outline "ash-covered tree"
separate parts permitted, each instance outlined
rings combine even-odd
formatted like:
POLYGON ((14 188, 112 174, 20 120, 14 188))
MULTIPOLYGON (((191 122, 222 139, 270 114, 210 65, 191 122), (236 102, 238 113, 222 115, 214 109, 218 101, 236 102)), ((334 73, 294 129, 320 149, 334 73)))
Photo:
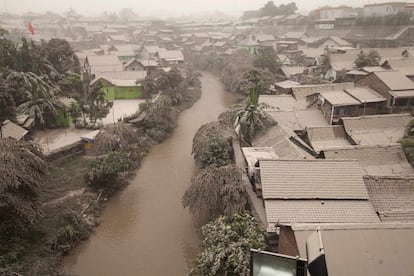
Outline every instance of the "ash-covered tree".
POLYGON ((238 49, 225 59, 221 73, 220 78, 224 85, 227 90, 233 92, 237 92, 240 85, 240 82, 243 78, 243 74, 251 69, 252 69, 252 57, 249 52, 245 49, 238 49))
POLYGON ((363 52, 360 53, 355 61, 355 65, 359 68, 362 68, 368 66, 378 66, 381 59, 381 58, 378 52, 374 50, 370 50, 367 54, 363 52))
POLYGON ((192 153, 197 167, 200 168, 205 168, 211 166, 215 166, 217 167, 226 165, 234 162, 234 154, 232 146, 232 140, 234 136, 233 130, 229 127, 217 121, 213 121, 202 126, 198 129, 193 139, 192 153))
POLYGON ((402 146, 406 156, 410 164, 414 167, 414 120, 411 120, 407 126, 406 125, 406 129, 405 134, 403 138, 400 142, 402 146))
POLYGON ((66 40, 57 38, 53 38, 47 42, 44 46, 46 54, 47 59, 54 67, 58 72, 62 74, 71 72, 74 73, 79 73, 80 67, 79 61, 72 48, 70 44, 66 40))
POLYGON ((250 89, 257 86, 258 92, 260 94, 266 94, 270 86, 274 81, 274 75, 267 70, 257 69, 250 69, 252 70, 245 71, 241 79, 238 84, 237 91, 239 93, 247 96, 250 92, 250 89))
POLYGON ((8 90, 5 84, 6 83, 0 83, 0 124, 7 119, 13 120, 16 119, 16 108, 14 100, 11 94, 8 90))
POLYGON ((210 276, 219 275, 250 275, 250 249, 265 249, 265 239, 264 232, 261 228, 256 219, 247 213, 236 214, 229 218, 220 217, 202 227, 203 240, 201 245, 202 249, 201 253, 196 258, 194 268, 190 271, 190 275, 206 275, 210 276))
POLYGON ((237 115, 237 126, 239 126, 240 138, 245 142, 250 145, 253 140, 259 133, 263 133, 270 127, 276 124, 274 120, 265 110, 265 105, 259 103, 260 90, 257 85, 250 88, 250 92, 248 100, 246 105, 240 104, 232 107, 237 115))
POLYGON ((182 199, 183 207, 188 207, 192 213, 198 213, 207 212, 210 217, 216 217, 222 215, 229 217, 236 213, 246 211, 247 203, 247 194, 242 179, 242 171, 237 165, 227 165, 220 167, 209 167, 199 172, 191 181, 191 185, 186 191, 182 199))
POLYGON ((25 229, 34 223, 41 213, 41 206, 38 200, 39 189, 41 186, 41 176, 46 173, 46 166, 43 160, 41 151, 33 144, 26 142, 13 140, 8 138, 0 139, 0 173, 1 177, 0 186, 0 231, 5 231, 6 228, 12 225, 25 229))
POLYGON ((131 165, 131 164, 127 157, 124 153, 118 152, 111 152, 107 154, 97 158, 92 161, 89 166, 89 169, 84 178, 86 183, 90 186, 96 189, 104 189, 107 193, 112 194, 125 184, 125 180, 121 178, 123 172, 127 172, 131 165))
POLYGON ((253 61, 253 64, 255 67, 270 71, 270 72, 275 74, 281 68, 281 64, 278 62, 278 58, 276 53, 273 47, 260 47, 258 50, 258 54, 253 61))

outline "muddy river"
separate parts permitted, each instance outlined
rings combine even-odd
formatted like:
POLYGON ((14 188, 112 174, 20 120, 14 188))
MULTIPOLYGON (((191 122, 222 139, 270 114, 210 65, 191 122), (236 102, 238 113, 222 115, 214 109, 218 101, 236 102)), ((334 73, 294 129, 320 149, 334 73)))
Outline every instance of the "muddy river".
POLYGON ((223 87, 216 77, 204 73, 201 78, 202 84, 202 97, 193 107, 182 112, 176 129, 169 139, 159 145, 153 147, 128 187, 116 196, 111 199, 101 217, 101 223, 94 234, 86 241, 80 244, 63 262, 64 268, 80 275, 124 275, 185 275, 193 258, 197 252, 200 240, 199 229, 201 222, 182 207, 181 198, 185 190, 190 184, 190 179, 194 172, 194 162, 191 155, 192 138, 199 127, 203 124, 217 119, 218 115, 236 101, 236 97, 224 91, 223 87))

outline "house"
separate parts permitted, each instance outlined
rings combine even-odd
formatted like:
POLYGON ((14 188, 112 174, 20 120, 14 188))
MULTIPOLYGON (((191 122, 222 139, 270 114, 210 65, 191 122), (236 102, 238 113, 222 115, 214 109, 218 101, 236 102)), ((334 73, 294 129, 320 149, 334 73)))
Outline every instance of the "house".
POLYGON ((359 53, 357 52, 349 52, 345 53, 331 54, 329 56, 330 65, 330 68, 326 74, 325 77, 327 79, 332 79, 334 80, 338 78, 340 73, 343 72, 351 71, 355 68, 355 64, 354 63, 357 58, 359 53))
POLYGON ((273 85, 275 90, 279 93, 284 94, 292 94, 292 88, 295 87, 300 86, 300 83, 293 81, 289 80, 285 80, 285 81, 278 82, 273 85))
POLYGON ((384 113, 386 108, 386 99, 374 91, 366 87, 357 87, 355 88, 347 88, 342 90, 321 92, 313 95, 308 96, 307 102, 312 103, 312 102, 316 103, 330 125, 340 122, 338 121, 343 117, 353 117, 384 113))
POLYGON ((247 49, 248 50, 250 54, 256 54, 258 53, 258 49, 260 46, 261 45, 250 37, 249 38, 240 42, 238 46, 241 48, 247 49))
POLYGON ((400 12, 402 12, 406 10, 406 2, 387 2, 383 3, 379 3, 369 4, 364 5, 363 14, 364 17, 379 17, 398 14, 400 12))
POLYGON ((344 6, 332 7, 328 7, 330 6, 323 7, 317 10, 320 19, 334 19, 341 18, 356 17, 357 13, 352 7, 343 5, 344 6))
POLYGON ((103 73, 95 78, 90 85, 93 86, 98 83, 101 83, 103 91, 106 91, 106 99, 135 99, 142 98, 143 94, 141 82, 145 79, 146 75, 146 71, 125 71, 121 72, 109 72, 103 73))
POLYGON ((408 114, 397 114, 373 115, 358 117, 344 117, 341 119, 348 137, 352 140, 354 145, 369 146, 376 146, 380 145, 385 146, 392 145, 399 142, 403 138, 406 127, 412 119, 411 115, 407 113, 408 114))
POLYGON ((184 63, 184 56, 181 50, 161 50, 157 52, 156 56, 158 57, 159 61, 159 63, 163 66, 168 66, 180 64, 184 63))
POLYGON ((361 170, 356 161, 349 160, 259 160, 259 176, 260 182, 256 188, 261 188, 267 220, 267 231, 271 233, 276 231, 279 224, 288 223, 373 223, 381 222, 369 201, 369 195, 364 183, 361 170))
POLYGON ((344 91, 337 90, 339 91, 322 92, 319 95, 318 105, 326 119, 331 125, 338 121, 340 117, 347 116, 357 116, 359 108, 360 102, 356 99, 344 91))
POLYGON ((124 64, 124 67, 125 71, 146 71, 154 69, 158 67, 158 63, 156 61, 152 60, 140 60, 135 58, 133 59, 132 59, 128 62, 124 64))
POLYGON ((399 71, 402 73, 411 80, 413 81, 414 79, 414 58, 402 58, 398 59, 388 59, 380 66, 388 70, 399 71))
POLYGON ((280 224, 280 237, 277 251, 282 254, 308 259, 308 272, 312 275, 414 275, 414 263, 411 258, 414 253, 414 223, 341 223, 311 224, 280 224))
POLYGON ((409 177, 403 177, 395 175, 396 176, 370 176, 364 177, 364 181, 370 196, 370 200, 376 211, 379 215, 382 222, 414 222, 414 179, 412 175, 409 177))
POLYGON ((123 66, 117 56, 111 55, 90 55, 86 57, 85 64, 85 70, 91 75, 95 77, 96 76, 106 72, 119 72, 123 71, 123 66))
POLYGON ((282 66, 280 70, 283 75, 288 79, 294 78, 292 79, 294 79, 303 74, 305 70, 305 67, 301 66, 282 66))
POLYGON ((401 177, 410 177, 414 176, 414 170, 408 162, 400 144, 385 145, 371 145, 367 146, 355 145, 341 146, 329 148, 324 148, 321 150, 323 156, 327 159, 348 159, 357 160, 360 166, 363 168, 365 176, 380 177, 384 176, 401 177))
POLYGON ((156 58, 156 54, 160 51, 166 50, 155 45, 154 45, 143 46, 139 54, 139 58, 142 60, 155 60, 156 58))
MULTIPOLYGON (((308 126, 305 130, 304 136, 304 140, 308 142, 311 147, 312 147, 316 154, 322 154, 320 153, 332 149, 343 148, 347 148, 351 146, 351 144, 347 137, 344 127, 340 125, 336 125, 334 126, 308 126)), ((353 159, 351 158, 342 158, 345 159, 353 159)))
POLYGON ((255 36, 255 39, 260 45, 265 46, 273 47, 275 40, 274 36, 269 34, 259 34, 255 36))
POLYGON ((327 84, 307 85, 303 85, 295 87, 292 87, 292 91, 293 95, 297 100, 306 101, 308 96, 324 91, 330 91, 343 90, 347 88, 354 88, 355 86, 353 82, 346 82, 344 83, 331 83, 327 84))
POLYGON ((0 132, 0 138, 10 138, 16 140, 25 140, 26 135, 30 132, 28 130, 16 124, 9 120, 5 120, 1 125, 0 132))
POLYGON ((387 99, 387 106, 391 112, 396 112, 407 109, 412 106, 414 106, 414 83, 406 76, 402 72, 398 71, 385 71, 381 72, 377 71, 378 72, 373 72, 355 82, 355 86, 367 86, 374 90, 387 99))
POLYGON ((299 48, 298 42, 297 41, 287 40, 280 40, 275 43, 276 47, 276 50, 281 52, 286 51, 298 50, 299 48))

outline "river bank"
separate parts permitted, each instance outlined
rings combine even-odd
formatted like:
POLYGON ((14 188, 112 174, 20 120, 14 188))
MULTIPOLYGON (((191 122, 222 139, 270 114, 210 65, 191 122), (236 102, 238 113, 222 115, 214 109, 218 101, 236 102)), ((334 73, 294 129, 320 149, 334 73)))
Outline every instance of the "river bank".
POLYGON ((107 205, 101 216, 101 223, 96 229, 95 233, 87 240, 83 242, 64 259, 63 265, 65 269, 83 275, 185 275, 192 261, 198 250, 200 239, 198 231, 204 221, 190 215, 188 211, 183 208, 181 198, 184 192, 190 184, 190 180, 194 173, 194 162, 191 156, 191 148, 193 136, 200 126, 213 120, 229 106, 237 102, 235 95, 226 92, 218 79, 210 74, 204 73, 200 79, 202 83, 202 97, 193 107, 182 112, 178 121, 178 126, 171 135, 161 144, 153 146, 150 153, 146 157, 129 186, 109 200, 107 205))
MULTIPOLYGON (((43 206, 43 215, 35 225, 26 234, 17 233, 7 244, 3 242, 2 248, 7 248, 7 255, 0 257, 0 275, 70 275, 61 269, 60 264, 62 257, 79 244, 81 240, 86 240, 100 222, 100 217, 107 204, 108 200, 100 191, 95 191, 88 188, 85 183, 84 178, 90 159, 85 156, 79 156, 72 159, 62 161, 58 163, 48 164, 48 174, 44 177, 39 200, 43 206)), ((191 107, 201 96, 201 88, 195 87, 187 92, 181 103, 174 107, 181 112, 191 107)))

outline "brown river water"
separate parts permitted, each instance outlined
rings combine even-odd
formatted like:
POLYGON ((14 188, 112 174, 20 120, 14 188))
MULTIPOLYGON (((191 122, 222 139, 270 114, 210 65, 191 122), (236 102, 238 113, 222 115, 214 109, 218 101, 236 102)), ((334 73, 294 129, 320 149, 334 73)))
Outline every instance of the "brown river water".
POLYGON ((225 91, 222 85, 217 78, 204 72, 201 78, 202 86, 202 97, 193 107, 182 112, 178 122, 178 126, 170 137, 162 144, 154 146, 138 170, 130 185, 117 195, 110 199, 101 217, 101 223, 94 234, 86 241, 82 243, 68 256, 63 261, 64 269, 75 272, 78 276, 129 275, 186 275, 192 260, 198 251, 200 240, 199 228, 202 223, 200 218, 191 215, 188 210, 183 209, 181 201, 182 196, 188 186, 195 170, 191 150, 193 136, 199 127, 203 124, 217 119, 218 115, 237 101, 236 96, 225 91))

